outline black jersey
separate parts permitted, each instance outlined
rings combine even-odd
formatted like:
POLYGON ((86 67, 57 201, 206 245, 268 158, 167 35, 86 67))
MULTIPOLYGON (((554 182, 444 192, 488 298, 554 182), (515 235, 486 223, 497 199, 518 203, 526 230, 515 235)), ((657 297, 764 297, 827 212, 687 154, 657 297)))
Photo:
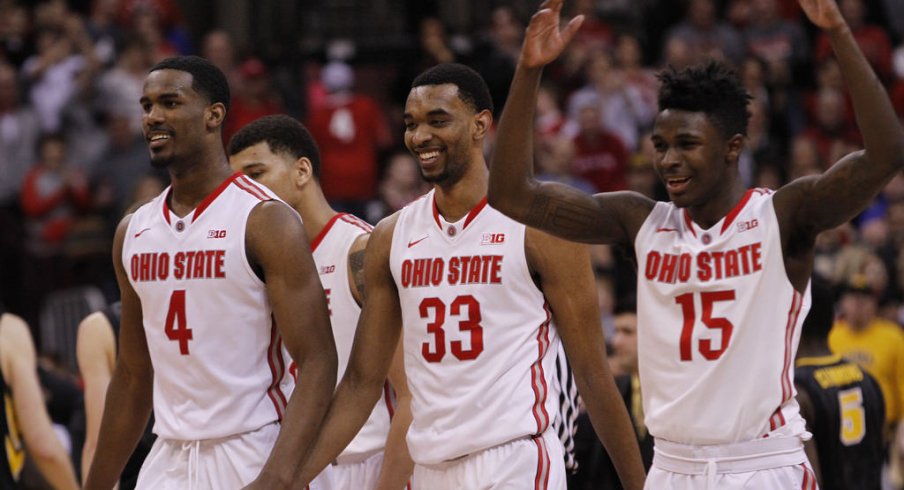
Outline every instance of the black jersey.
POLYGON ((836 356, 801 358, 796 361, 795 383, 808 394, 813 404, 815 420, 807 421, 815 439, 822 476, 822 490, 844 489, 877 490, 881 489, 881 469, 883 462, 883 431, 885 416, 884 400, 877 382, 855 364, 836 356))
MULTIPOLYGON (((152 415, 143 435, 129 460, 123 470, 120 480, 120 490, 127 490, 135 488, 137 481, 139 471, 143 462, 150 450, 156 438, 152 431, 153 423, 153 415, 152 415)), ((121 303, 117 302, 112 304, 102 311, 111 325, 115 336, 117 349, 119 340, 121 313, 121 303)))
MULTIPOLYGON (((25 462, 25 454, 24 441, 18 425, 14 409, 11 390, 4 377, 0 374, 0 393, 3 405, 0 411, 0 436, 2 440, 0 446, 0 485, 1 489, 15 488, 25 462)), ((0 306, 0 319, 3 315, 3 310, 0 306)))

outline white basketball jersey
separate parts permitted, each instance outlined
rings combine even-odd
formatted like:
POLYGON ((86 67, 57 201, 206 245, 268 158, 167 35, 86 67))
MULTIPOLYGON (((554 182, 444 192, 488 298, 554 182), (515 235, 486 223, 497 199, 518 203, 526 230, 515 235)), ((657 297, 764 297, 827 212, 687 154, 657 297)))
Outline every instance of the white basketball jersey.
MULTIPOLYGON (((330 316, 338 357, 338 374, 337 381, 340 381, 347 367, 361 309, 355 300, 349 286, 348 252, 358 236, 371 232, 372 226, 352 215, 341 213, 331 219, 311 244, 313 255, 328 302, 330 316)), ((384 386, 384 394, 376 404, 368 420, 357 435, 336 460, 341 464, 348 459, 359 461, 363 456, 372 454, 384 448, 389 430, 390 418, 393 409, 387 386, 384 386)))
POLYGON ((779 230, 770 190, 751 189, 728 215, 706 231, 691 220, 686 210, 669 203, 657 203, 637 234, 635 247, 638 263, 638 349, 642 353, 639 368, 647 426, 653 436, 685 444, 716 444, 737 442, 771 435, 800 433, 805 429, 794 397, 793 368, 802 323, 810 306, 809 291, 802 295, 791 286, 785 270, 779 230))
POLYGON ((486 205, 485 199, 460 221, 448 224, 436 210, 433 191, 401 210, 392 239, 390 266, 399 292, 403 321, 405 368, 412 397, 412 421, 407 438, 411 456, 418 464, 435 464, 522 437, 543 433, 548 427, 559 397, 553 385, 558 338, 545 298, 532 280, 525 252, 525 227, 486 205))
POLYGON ((153 397, 156 433, 163 438, 193 440, 220 438, 254 430, 281 418, 288 400, 278 386, 287 369, 281 356, 282 342, 274 323, 264 284, 248 262, 245 249, 246 223, 251 210, 262 201, 277 199, 270 191, 239 173, 225 181, 183 219, 171 213, 166 202, 170 188, 134 213, 125 236, 122 257, 125 271, 141 302, 144 329, 154 372, 153 397))

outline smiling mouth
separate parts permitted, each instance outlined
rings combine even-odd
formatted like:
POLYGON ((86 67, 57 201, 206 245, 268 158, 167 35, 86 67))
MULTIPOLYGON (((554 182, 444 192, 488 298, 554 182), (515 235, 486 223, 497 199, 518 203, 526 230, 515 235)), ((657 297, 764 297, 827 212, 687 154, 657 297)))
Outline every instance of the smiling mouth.
POLYGON ((161 146, 170 139, 170 135, 165 133, 155 133, 150 135, 149 135, 147 139, 150 147, 153 148, 161 146))
POLYGON ((438 158, 440 154, 440 150, 432 150, 428 151, 423 151, 417 153, 419 161, 423 164, 428 164, 434 162, 438 158))

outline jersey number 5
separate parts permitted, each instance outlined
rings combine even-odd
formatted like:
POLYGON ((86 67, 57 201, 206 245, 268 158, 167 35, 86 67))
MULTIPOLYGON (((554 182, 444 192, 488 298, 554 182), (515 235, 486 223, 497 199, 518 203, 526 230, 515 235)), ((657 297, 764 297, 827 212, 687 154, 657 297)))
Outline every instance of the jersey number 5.
POLYGON ((187 327, 185 301, 185 290, 174 290, 171 296, 165 323, 165 334, 169 340, 178 342, 181 355, 190 355, 188 342, 193 338, 191 329, 187 327))
POLYGON ((866 430, 865 415, 862 392, 860 387, 852 388, 838 392, 839 405, 841 409, 841 422, 840 439, 843 445, 850 446, 860 443, 864 439, 866 430))
MULTIPOLYGON (((458 324, 459 330, 463 332, 470 332, 470 347, 464 347, 463 342, 459 340, 450 342, 450 348, 454 356, 459 360, 464 361, 476 359, 483 350, 483 329, 480 323, 482 319, 479 302, 472 295, 463 295, 455 298, 449 306, 451 315, 463 317, 458 324)), ((444 324, 446 312, 446 304, 439 298, 432 297, 423 299, 419 306, 420 318, 429 319, 433 313, 433 321, 427 323, 427 332, 433 335, 434 345, 431 349, 431 342, 423 342, 422 347, 422 356, 429 362, 433 363, 440 362, 445 355, 446 351, 444 324)))
MULTIPOLYGON (((700 339, 698 343, 698 350, 706 360, 718 360, 728 347, 733 330, 733 325, 726 317, 712 317, 713 304, 718 302, 735 300, 735 290, 730 290, 703 292, 699 294, 702 311, 701 320, 708 329, 717 329, 721 331, 721 344, 715 349, 711 339, 700 339)), ((675 302, 682 307, 683 323, 680 339, 680 360, 685 361, 692 361, 692 334, 696 321, 695 299, 693 293, 685 293, 675 298, 675 302)))

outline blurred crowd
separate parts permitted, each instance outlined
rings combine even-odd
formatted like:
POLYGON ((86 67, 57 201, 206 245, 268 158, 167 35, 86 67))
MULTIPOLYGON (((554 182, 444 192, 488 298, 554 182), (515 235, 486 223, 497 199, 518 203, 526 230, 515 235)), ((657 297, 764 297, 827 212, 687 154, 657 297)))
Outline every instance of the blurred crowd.
MULTIPOLYGON (((452 30, 438 9, 420 8, 408 27, 413 48, 389 53, 377 62, 357 58, 354 40, 329 41, 305 61, 270 59, 252 46, 237 46, 230 31, 194 32, 174 0, 96 0, 89 2, 0 0, 0 230, 0 303, 29 321, 41 346, 38 328, 42 301, 53 291, 86 284, 98 287, 111 302, 118 296, 109 258, 113 231, 126 210, 158 194, 167 184, 167 174, 151 169, 141 128, 142 109, 138 103, 145 74, 154 63, 174 54, 198 54, 211 60, 229 76, 233 104, 223 131, 226 140, 246 123, 266 114, 287 113, 305 122, 322 149, 322 190, 337 210, 353 212, 374 223, 426 192, 415 162, 402 145, 402 112, 411 79, 425 68, 442 62, 460 62, 476 68, 486 79, 499 112, 503 108, 528 14, 538 2, 493 0, 491 14, 465 33, 452 30)), ((734 63, 752 97, 749 137, 739 165, 748 186, 776 188, 795 178, 818 173, 861 145, 850 101, 826 36, 807 23, 795 0, 574 0, 566 3, 567 15, 585 14, 585 22, 565 54, 547 69, 538 102, 535 139, 537 175, 590 191, 634 190, 660 200, 666 197, 655 173, 649 133, 657 110, 657 69, 668 65, 683 67, 712 57, 734 63)), ((860 277, 875 304, 875 316, 901 326, 904 319, 904 176, 898 175, 860 217, 819 237, 815 271, 838 286, 860 277)), ((898 114, 904 119, 904 3, 899 0, 838 0, 863 52, 888 90, 898 114)), ((596 247, 594 259, 606 338, 615 338, 617 308, 634 301, 633 251, 596 247)), ((857 314, 840 308, 840 316, 857 314)), ((485 152, 492 152, 492 136, 485 152)))

